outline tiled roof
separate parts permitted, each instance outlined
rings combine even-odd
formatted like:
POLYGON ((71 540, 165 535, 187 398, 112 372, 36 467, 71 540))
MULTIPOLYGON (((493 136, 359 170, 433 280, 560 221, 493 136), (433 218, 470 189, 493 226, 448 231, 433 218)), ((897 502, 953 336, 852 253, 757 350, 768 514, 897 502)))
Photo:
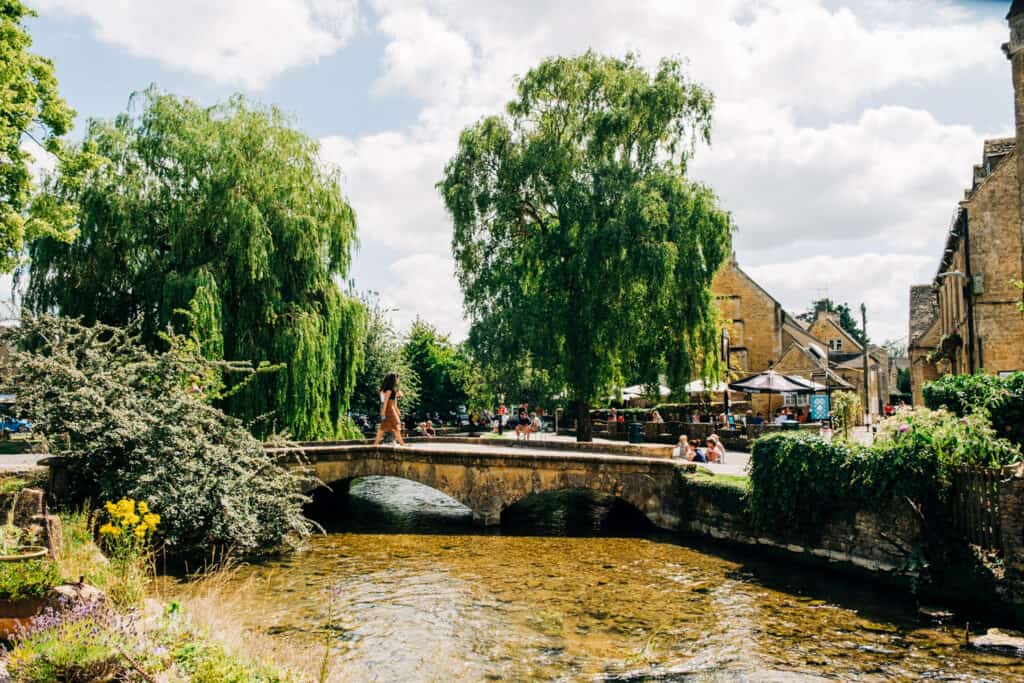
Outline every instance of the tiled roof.
POLYGON ((925 334, 938 315, 938 306, 935 292, 931 284, 913 285, 910 289, 910 307, 909 344, 913 345, 918 338, 925 334))

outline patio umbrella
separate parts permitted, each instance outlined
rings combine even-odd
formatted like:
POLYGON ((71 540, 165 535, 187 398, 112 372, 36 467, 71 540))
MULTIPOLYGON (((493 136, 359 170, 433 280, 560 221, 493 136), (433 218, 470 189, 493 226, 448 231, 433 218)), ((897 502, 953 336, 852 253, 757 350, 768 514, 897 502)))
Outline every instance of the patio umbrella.
MULTIPOLYGON (((802 378, 787 376, 772 370, 768 370, 729 384, 729 388, 738 391, 754 394, 812 393, 816 390, 812 387, 813 383, 802 378)), ((772 402, 769 398, 769 416, 772 411, 772 402)))

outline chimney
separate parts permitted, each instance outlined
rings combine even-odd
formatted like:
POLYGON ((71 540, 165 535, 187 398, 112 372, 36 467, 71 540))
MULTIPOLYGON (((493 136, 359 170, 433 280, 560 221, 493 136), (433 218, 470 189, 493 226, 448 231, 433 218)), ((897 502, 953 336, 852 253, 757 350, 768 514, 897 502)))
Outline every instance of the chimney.
MULTIPOLYGON (((1007 18, 1010 31, 1010 41, 1002 46, 1004 52, 1011 63, 1012 78, 1014 93, 1015 123, 1015 142, 1017 166, 1019 219, 1022 241, 1024 245, 1024 0, 1013 0, 1007 18)), ((1021 275, 1024 275, 1024 249, 1022 249, 1021 260, 1021 275)))

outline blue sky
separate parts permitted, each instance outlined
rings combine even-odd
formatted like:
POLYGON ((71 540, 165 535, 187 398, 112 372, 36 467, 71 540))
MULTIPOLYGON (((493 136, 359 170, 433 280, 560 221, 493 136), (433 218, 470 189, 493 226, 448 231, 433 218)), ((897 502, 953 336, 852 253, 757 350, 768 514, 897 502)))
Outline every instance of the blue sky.
POLYGON ((357 210, 362 244, 352 271, 358 288, 381 290, 403 327, 419 314, 460 338, 466 331, 449 253, 450 224, 433 187, 462 127, 500 108, 512 95, 514 78, 547 55, 576 53, 589 48, 615 55, 633 49, 651 64, 666 55, 688 58, 691 76, 712 88, 717 99, 713 145, 699 152, 692 171, 714 187, 737 221, 736 248, 740 263, 788 307, 797 311, 821 293, 869 307, 869 331, 875 339, 906 336, 908 285, 931 279, 946 228, 986 137, 1010 134, 1013 120, 1009 65, 999 50, 1007 38, 1005 2, 955 2, 943 0, 718 0, 563 1, 433 0, 235 0, 29 0, 40 16, 29 22, 35 51, 53 58, 63 96, 79 111, 79 134, 87 117, 109 117, 125 109, 130 94, 151 84, 211 104, 238 92, 287 111, 297 126, 322 142, 322 156, 344 172, 343 190, 357 210))

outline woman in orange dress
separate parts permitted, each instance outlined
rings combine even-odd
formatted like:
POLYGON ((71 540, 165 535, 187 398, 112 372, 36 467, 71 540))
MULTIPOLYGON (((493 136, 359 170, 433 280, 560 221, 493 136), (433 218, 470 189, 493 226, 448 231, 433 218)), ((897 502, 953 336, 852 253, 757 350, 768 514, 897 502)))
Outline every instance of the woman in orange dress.
POLYGON ((395 441, 401 446, 405 445, 401 432, 401 418, 397 403, 397 399, 402 397, 402 392, 398 390, 399 376, 394 373, 389 373, 384 379, 380 388, 381 412, 381 422, 373 445, 378 446, 384 434, 390 432, 394 434, 395 441))

